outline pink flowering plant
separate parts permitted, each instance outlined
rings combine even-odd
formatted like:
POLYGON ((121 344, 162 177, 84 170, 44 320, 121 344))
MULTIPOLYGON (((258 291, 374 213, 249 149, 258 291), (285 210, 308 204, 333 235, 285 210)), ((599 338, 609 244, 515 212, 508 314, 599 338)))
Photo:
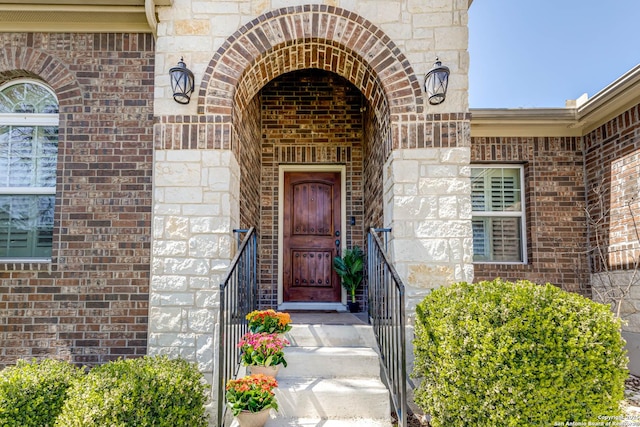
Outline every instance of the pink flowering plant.
POLYGON ((273 389, 279 386, 274 378, 260 374, 256 374, 228 381, 226 385, 226 400, 234 415, 237 416, 241 411, 258 412, 269 408, 278 409, 276 398, 273 389))
POLYGON ((287 363, 284 357, 284 348, 289 345, 289 341, 283 338, 279 338, 277 334, 259 333, 247 332, 238 343, 238 347, 241 351, 241 357, 242 363, 246 366, 275 366, 281 364, 286 367, 287 363))

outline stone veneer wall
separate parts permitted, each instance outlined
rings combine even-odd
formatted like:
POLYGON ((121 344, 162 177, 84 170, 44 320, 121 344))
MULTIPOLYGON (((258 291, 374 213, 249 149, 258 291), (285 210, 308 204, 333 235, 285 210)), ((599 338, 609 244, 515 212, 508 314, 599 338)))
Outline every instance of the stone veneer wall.
POLYGON ((212 382, 214 373, 214 355, 217 348, 215 329, 219 304, 219 286, 224 277, 235 246, 232 230, 238 227, 239 205, 240 169, 231 152, 226 150, 157 150, 154 154, 154 196, 153 255, 149 317, 149 353, 183 357, 188 360, 197 362, 207 381, 212 382))
MULTIPOLYGON (((326 61, 336 73, 345 66, 354 73, 358 72, 358 58, 344 62, 340 51, 346 47, 357 53, 379 71, 391 65, 386 49, 393 49, 394 55, 400 55, 415 72, 414 87, 421 87, 426 72, 433 66, 436 56, 452 71, 447 103, 439 107, 431 107, 433 112, 465 112, 468 108, 468 68, 469 62, 467 50, 469 0, 392 0, 373 2, 369 0, 320 0, 311 5, 301 0, 230 0, 222 3, 191 0, 175 0, 172 6, 159 7, 156 89, 156 115, 192 114, 197 111, 197 104, 193 102, 177 111, 173 101, 167 72, 182 56, 196 77, 196 85, 206 86, 211 65, 212 52, 241 39, 238 28, 251 34, 252 46, 244 45, 224 72, 228 76, 245 71, 247 60, 263 55, 273 47, 291 39, 306 39, 310 42, 335 41, 332 59, 326 61), (376 38, 381 36, 388 39, 381 44, 376 38), (313 19, 307 11, 317 11, 313 19)), ((250 80, 259 82, 266 77, 272 64, 256 61, 258 76, 250 80)), ((294 69, 305 59, 296 55, 283 55, 294 69)), ((309 48, 297 43, 301 56, 314 56, 309 48)), ((263 84, 249 86, 255 95, 263 84)), ((243 93, 244 102, 253 99, 253 94, 243 93)), ((404 92, 404 96, 408 101, 411 95, 404 92)), ((405 78, 400 72, 395 78, 405 78)), ((222 84, 219 89, 228 90, 222 84)))
POLYGON ((0 84, 19 78, 39 79, 49 85, 58 96, 60 113, 56 195, 52 258, 50 262, 35 263, 0 262, 0 368, 21 358, 44 357, 64 358, 78 364, 92 365, 123 357, 139 356, 146 353, 150 248, 153 85, 155 44, 150 34, 0 33, 0 84))
POLYGON ((587 259, 585 255, 586 243, 585 200, 583 160, 583 142, 581 137, 476 137, 472 139, 471 160, 472 164, 524 164, 524 181, 527 239, 527 264, 517 264, 479 263, 474 265, 475 280, 491 280, 497 277, 509 280, 526 279, 536 283, 552 283, 566 290, 590 296, 587 259))
POLYGON ((471 227, 470 216, 471 208, 470 191, 469 148, 464 146, 465 140, 459 140, 460 147, 444 148, 433 147, 429 148, 394 150, 384 167, 384 188, 385 218, 391 218, 393 255, 399 275, 404 279, 406 285, 406 300, 409 323, 413 322, 414 308, 432 289, 460 281, 469 281, 473 280, 471 227))

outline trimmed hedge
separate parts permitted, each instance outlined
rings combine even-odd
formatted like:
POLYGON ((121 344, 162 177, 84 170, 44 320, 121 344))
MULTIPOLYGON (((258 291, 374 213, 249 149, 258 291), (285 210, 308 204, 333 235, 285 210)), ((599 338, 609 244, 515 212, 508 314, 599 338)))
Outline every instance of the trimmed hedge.
POLYGON ((620 331, 621 323, 611 312, 608 306, 591 301, 577 294, 566 292, 550 284, 541 286, 525 281, 511 283, 498 279, 475 284, 460 283, 433 291, 417 307, 414 376, 423 380, 416 392, 416 403, 432 417, 431 427, 504 426, 538 426, 565 425, 569 422, 601 422, 599 415, 614 416, 621 415, 620 403, 623 398, 627 359, 620 331))
POLYGON ((206 427, 208 423, 205 414, 204 405, 206 401, 205 387, 202 375, 195 366, 182 359, 170 359, 166 357, 147 357, 143 358, 120 360, 93 368, 85 378, 69 390, 69 396, 56 422, 56 427, 126 427, 130 426, 143 427, 149 426, 162 427, 188 426, 193 427, 206 427))
POLYGON ((15 366, 11 366, 0 371, 0 426, 7 427, 32 427, 53 426, 56 419, 60 412, 66 398, 69 387, 84 375, 82 371, 67 362, 50 359, 46 359, 39 362, 34 360, 30 362, 20 359, 15 366))

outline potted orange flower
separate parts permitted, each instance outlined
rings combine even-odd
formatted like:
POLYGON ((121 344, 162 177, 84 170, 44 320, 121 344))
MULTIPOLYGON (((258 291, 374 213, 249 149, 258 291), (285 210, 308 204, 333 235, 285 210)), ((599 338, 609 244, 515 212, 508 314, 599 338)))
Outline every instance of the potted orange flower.
POLYGON ((271 308, 266 310, 256 310, 247 314, 246 318, 249 322, 248 326, 250 331, 254 333, 270 333, 283 334, 289 331, 292 327, 290 323, 291 319, 289 314, 285 312, 277 312, 271 308))
POLYGON ((269 417, 269 412, 272 408, 277 411, 278 406, 274 391, 278 384, 274 378, 260 374, 256 374, 228 381, 226 385, 226 401, 236 419, 241 427, 252 425, 264 425, 269 417))

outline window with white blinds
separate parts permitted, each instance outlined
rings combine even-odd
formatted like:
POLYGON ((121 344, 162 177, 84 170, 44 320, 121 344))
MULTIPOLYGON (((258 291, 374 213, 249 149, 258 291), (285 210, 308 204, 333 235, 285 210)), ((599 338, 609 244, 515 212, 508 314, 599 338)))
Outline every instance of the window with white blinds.
POLYGON ((58 145, 58 101, 51 90, 39 82, 21 80, 12 82, 0 87, 0 258, 30 259, 51 257, 58 145))
POLYGON ((524 225, 524 203, 522 187, 523 177, 523 168, 519 166, 500 166, 493 165, 484 167, 475 166, 471 167, 472 204, 472 222, 474 262, 485 262, 506 263, 510 262, 521 263, 526 262, 524 250, 525 246, 524 225))

